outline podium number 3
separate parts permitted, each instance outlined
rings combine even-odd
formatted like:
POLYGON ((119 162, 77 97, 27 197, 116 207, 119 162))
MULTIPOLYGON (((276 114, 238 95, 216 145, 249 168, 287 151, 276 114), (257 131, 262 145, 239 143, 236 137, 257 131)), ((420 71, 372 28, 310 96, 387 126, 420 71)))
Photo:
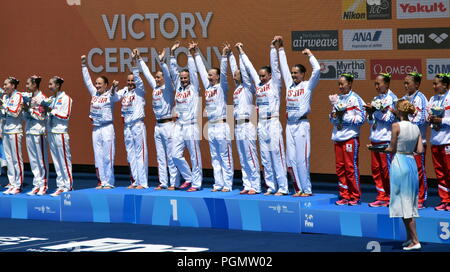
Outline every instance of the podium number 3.
POLYGON ((177 201, 176 199, 172 199, 171 198, 170 203, 172 207, 172 213, 173 221, 178 221, 178 216, 177 205, 177 201))
POLYGON ((441 234, 438 236, 443 240, 448 240, 450 237, 449 222, 440 222, 441 234))

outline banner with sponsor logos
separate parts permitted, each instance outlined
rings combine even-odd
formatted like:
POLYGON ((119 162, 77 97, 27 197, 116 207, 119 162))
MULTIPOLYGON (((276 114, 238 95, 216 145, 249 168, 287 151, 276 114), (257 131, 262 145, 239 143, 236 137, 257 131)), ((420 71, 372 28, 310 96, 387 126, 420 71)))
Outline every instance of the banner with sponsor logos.
MULTIPOLYGON (((435 73, 449 71, 450 15, 449 0, 318 0, 313 2, 306 0, 284 0, 259 3, 243 1, 236 5, 224 0, 208 1, 195 0, 183 2, 172 0, 159 1, 79 0, 43 0, 39 1, 2 1, 2 10, 15 12, 4 12, 0 18, 0 29, 3 39, 0 55, 0 77, 15 76, 21 80, 19 89, 24 90, 26 78, 35 73, 43 77, 42 90, 49 96, 46 86, 49 78, 55 74, 65 78, 64 88, 73 99, 73 108, 70 123, 70 130, 73 164, 94 164, 92 147, 90 121, 88 117, 90 97, 82 81, 80 55, 88 55, 88 65, 93 79, 101 75, 120 81, 120 85, 124 87, 131 64, 131 49, 139 48, 145 61, 153 73, 159 68, 156 60, 159 50, 170 47, 177 39, 183 44, 176 54, 181 68, 186 66, 187 43, 192 40, 197 41, 207 67, 218 67, 221 56, 221 47, 224 42, 232 43, 243 42, 245 50, 256 68, 269 64, 269 49, 272 38, 276 35, 283 35, 289 66, 299 63, 307 67, 307 78, 312 70, 306 57, 300 53, 305 48, 310 48, 321 64, 321 80, 314 93, 311 112, 308 116, 311 123, 311 173, 335 173, 333 144, 330 139, 332 127, 328 120, 330 109, 328 95, 338 92, 336 81, 340 73, 348 72, 355 75, 354 90, 368 103, 376 94, 372 80, 379 71, 394 73, 391 88, 399 97, 404 95, 403 78, 409 71, 420 71, 425 77, 421 89, 429 99, 433 93, 431 81, 435 73)), ((146 118, 150 166, 156 166, 156 152, 153 139, 155 121, 151 107, 151 94, 147 94, 146 118)), ((116 165, 127 165, 119 105, 115 109, 116 165)), ((369 128, 366 123, 361 130, 360 170, 363 175, 370 175, 370 152, 363 147, 368 143, 369 128)), ((204 168, 211 168, 210 152, 206 136, 207 119, 203 115, 201 149, 204 168)), ((234 169, 240 169, 236 147, 233 141, 234 169)), ((284 116, 286 94, 283 86, 280 116, 284 116)), ((434 177, 431 158, 427 156, 427 172, 430 177, 434 177)), ((232 94, 228 98, 230 120, 232 120, 232 94)), ((228 70, 230 93, 235 89, 228 70)), ((145 82, 147 92, 151 93, 151 87, 145 82)), ((285 118, 281 118, 282 125, 286 124, 285 118)), ((27 156, 24 148, 25 161, 27 156)))

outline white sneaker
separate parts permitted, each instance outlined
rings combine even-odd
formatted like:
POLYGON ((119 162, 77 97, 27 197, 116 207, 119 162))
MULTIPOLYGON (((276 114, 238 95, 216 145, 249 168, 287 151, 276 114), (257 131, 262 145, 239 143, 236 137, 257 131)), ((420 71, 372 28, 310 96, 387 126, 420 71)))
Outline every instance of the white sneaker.
POLYGON ((418 243, 417 244, 411 247, 403 247, 403 250, 408 251, 414 250, 418 250, 421 249, 421 245, 422 244, 418 243))
POLYGON ((38 190, 40 191, 36 194, 40 196, 47 194, 45 193, 47 193, 47 189, 44 187, 42 187, 38 190))
POLYGON ((39 192, 40 188, 36 186, 31 190, 31 191, 26 194, 31 196, 34 195, 35 195, 39 192))
POLYGON ((402 242, 402 247, 406 247, 410 245, 412 241, 410 240, 407 241, 403 243, 402 242))
POLYGON ((58 189, 53 193, 52 192, 51 196, 54 197, 61 195, 64 191, 64 189, 58 189))
POLYGON ((11 195, 15 195, 21 193, 21 189, 16 188, 12 188, 10 192, 8 193, 11 195))
POLYGON ((11 188, 13 186, 9 183, 4 187, 7 188, 11 188))
POLYGON ((8 195, 9 195, 13 188, 12 187, 8 187, 8 189, 7 190, 3 192, 3 194, 8 195))

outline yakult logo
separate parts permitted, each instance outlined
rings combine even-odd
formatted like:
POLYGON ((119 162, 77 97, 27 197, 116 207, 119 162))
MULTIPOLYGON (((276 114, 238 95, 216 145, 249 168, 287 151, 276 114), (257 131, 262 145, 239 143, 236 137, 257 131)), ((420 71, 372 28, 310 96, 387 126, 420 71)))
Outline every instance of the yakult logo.
POLYGON ((397 0, 397 19, 424 18, 441 18, 450 17, 449 8, 449 0, 397 0))
POLYGON ((414 72, 421 72, 422 68, 421 59, 384 59, 382 60, 371 60, 370 64, 371 68, 371 79, 374 80, 379 73, 388 73, 392 74, 392 80, 403 80, 405 76, 409 73, 414 72))

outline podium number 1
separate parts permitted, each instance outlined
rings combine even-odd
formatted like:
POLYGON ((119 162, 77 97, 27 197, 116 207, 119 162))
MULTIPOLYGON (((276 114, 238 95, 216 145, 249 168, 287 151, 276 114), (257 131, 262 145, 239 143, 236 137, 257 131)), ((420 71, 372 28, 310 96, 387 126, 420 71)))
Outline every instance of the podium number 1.
POLYGON ((170 203, 172 207, 172 216, 174 221, 178 221, 178 216, 177 205, 177 201, 176 199, 172 199, 171 198, 170 203))
POLYGON ((442 233, 438 236, 443 240, 448 240, 450 237, 450 233, 449 226, 450 224, 447 222, 440 222, 441 232, 442 233))

